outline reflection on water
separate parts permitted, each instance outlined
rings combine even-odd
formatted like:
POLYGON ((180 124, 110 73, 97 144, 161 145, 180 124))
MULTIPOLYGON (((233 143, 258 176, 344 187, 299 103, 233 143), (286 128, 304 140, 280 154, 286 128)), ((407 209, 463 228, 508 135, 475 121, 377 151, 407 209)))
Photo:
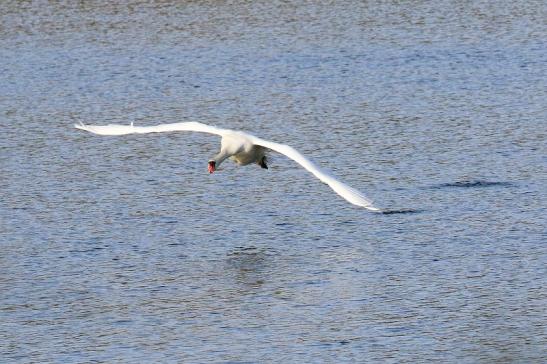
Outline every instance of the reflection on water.
POLYGON ((547 57, 544 1, 512 2, 266 2, 31 2, 3 0, 0 13, 0 181, 3 189, 0 201, 0 359, 9 363, 276 362, 547 362, 546 308, 545 186, 547 57), (76 122, 148 125, 192 120, 245 131, 291 145, 371 198, 386 212, 376 215, 350 205, 288 159, 272 153, 269 171, 227 163, 219 174, 208 175, 205 163, 219 149, 216 136, 188 133, 103 138, 79 132, 71 126, 76 122))
POLYGON ((246 247, 236 247, 234 251, 227 253, 226 268, 227 273, 232 275, 237 285, 240 286, 242 291, 238 291, 238 293, 250 293, 264 285, 265 281, 270 281, 269 276, 272 269, 272 256, 276 253, 268 248, 246 247))

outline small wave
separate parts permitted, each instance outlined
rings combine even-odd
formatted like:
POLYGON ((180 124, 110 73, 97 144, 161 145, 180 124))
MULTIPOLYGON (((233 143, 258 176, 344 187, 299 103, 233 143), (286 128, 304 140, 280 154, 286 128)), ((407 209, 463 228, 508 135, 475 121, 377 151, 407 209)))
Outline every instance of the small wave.
POLYGON ((441 188, 471 188, 494 187, 503 187, 512 186, 513 184, 509 182, 497 181, 472 180, 470 181, 460 181, 448 183, 439 184, 431 187, 432 188, 440 189, 441 188))

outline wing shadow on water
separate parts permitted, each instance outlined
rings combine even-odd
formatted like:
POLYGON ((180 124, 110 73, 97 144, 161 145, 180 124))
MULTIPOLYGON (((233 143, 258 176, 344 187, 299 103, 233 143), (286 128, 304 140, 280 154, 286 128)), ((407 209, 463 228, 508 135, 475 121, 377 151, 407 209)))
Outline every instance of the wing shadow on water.
POLYGON ((424 212, 424 210, 416 209, 394 209, 390 210, 383 210, 379 213, 383 215, 402 214, 414 214, 424 212))

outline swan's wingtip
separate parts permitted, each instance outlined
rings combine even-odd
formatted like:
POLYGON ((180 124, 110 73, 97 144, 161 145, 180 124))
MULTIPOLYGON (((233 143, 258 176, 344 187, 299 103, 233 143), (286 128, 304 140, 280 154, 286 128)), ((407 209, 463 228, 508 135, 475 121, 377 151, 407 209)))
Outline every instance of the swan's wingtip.
POLYGON ((379 213, 383 212, 382 211, 382 210, 374 206, 370 205, 365 205, 367 206, 363 206, 363 207, 372 212, 379 213))

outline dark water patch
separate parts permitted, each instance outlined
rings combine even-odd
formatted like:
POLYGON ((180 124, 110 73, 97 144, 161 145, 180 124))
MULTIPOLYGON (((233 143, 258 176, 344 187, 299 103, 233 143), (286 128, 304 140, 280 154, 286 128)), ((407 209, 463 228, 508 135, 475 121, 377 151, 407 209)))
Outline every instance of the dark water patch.
POLYGON ((513 184, 509 182, 503 181, 496 181, 474 180, 468 181, 459 181, 447 183, 440 184, 429 187, 433 189, 452 188, 472 188, 493 187, 506 187, 513 186, 513 184))
POLYGON ((80 250, 76 249, 70 250, 68 251, 73 254, 76 253, 89 253, 102 250, 106 248, 104 247, 93 247, 89 249, 84 249, 80 250))
POLYGON ((281 227, 285 227, 294 226, 294 224, 289 222, 282 222, 278 223, 275 223, 275 226, 281 227))

